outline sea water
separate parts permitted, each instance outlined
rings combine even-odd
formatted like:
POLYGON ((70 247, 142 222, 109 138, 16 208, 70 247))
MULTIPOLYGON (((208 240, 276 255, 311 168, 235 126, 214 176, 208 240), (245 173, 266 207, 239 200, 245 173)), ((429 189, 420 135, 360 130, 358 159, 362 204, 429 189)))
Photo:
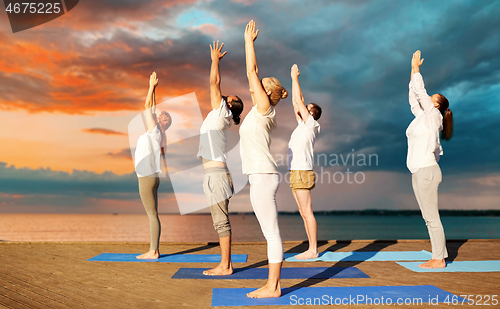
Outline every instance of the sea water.
MULTIPOLYGON (((149 222, 146 214, 31 214, 0 214, 0 241, 101 241, 124 242, 149 242, 149 222)), ((424 220, 419 215, 405 216, 316 214, 319 240, 387 239, 428 239, 428 232, 424 220)), ((218 241, 217 233, 213 230, 211 214, 193 214, 189 215, 159 215, 162 226, 161 242, 203 242, 218 241)), ((500 217, 472 216, 441 216, 442 221, 447 239, 500 239, 500 217)), ((264 241, 257 219, 254 214, 231 214, 230 218, 234 241, 264 241)), ((299 214, 279 214, 280 233, 283 240, 307 240, 303 222, 299 214)))

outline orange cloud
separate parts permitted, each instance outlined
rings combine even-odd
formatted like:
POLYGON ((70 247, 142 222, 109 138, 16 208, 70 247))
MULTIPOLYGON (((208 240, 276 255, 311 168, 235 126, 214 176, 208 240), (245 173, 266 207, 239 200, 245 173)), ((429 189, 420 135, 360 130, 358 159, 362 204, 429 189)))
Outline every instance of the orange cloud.
POLYGON ((84 129, 81 131, 88 133, 98 134, 111 135, 127 135, 124 133, 108 129, 102 128, 90 128, 88 129, 84 129))

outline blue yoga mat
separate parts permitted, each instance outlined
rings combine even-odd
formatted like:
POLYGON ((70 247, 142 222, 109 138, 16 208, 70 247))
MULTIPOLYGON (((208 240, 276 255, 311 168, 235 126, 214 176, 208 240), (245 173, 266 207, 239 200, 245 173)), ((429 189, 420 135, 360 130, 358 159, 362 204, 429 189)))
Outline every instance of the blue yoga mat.
MULTIPOLYGON (((313 278, 317 279, 342 278, 369 278, 369 276, 357 268, 355 267, 293 267, 289 268, 282 268, 281 275, 281 279, 306 279, 313 278)), ((231 276, 209 276, 203 275, 203 271, 209 268, 180 268, 172 277, 172 279, 268 279, 268 268, 236 268, 231 276)))
POLYGON ((212 294, 212 306, 247 306, 270 305, 345 305, 370 304, 374 305, 389 304, 397 304, 399 303, 411 305, 418 309, 421 305, 430 305, 447 301, 451 302, 456 299, 461 304, 463 299, 453 294, 431 285, 420 285, 418 286, 375 286, 353 287, 320 287, 286 288, 282 289, 282 296, 278 298, 256 299, 246 297, 246 293, 253 291, 256 288, 214 288, 212 294))
POLYGON ((398 264, 402 266, 415 272, 500 272, 500 260, 491 260, 489 261, 459 261, 447 262, 445 268, 438 268, 430 269, 420 268, 418 265, 422 262, 398 262, 398 264))
POLYGON ((424 250, 420 251, 370 251, 336 252, 326 251, 319 254, 319 257, 315 259, 301 260, 294 257, 298 253, 285 253, 285 260, 288 262, 299 262, 322 261, 328 262, 349 261, 412 261, 427 260, 431 259, 432 255, 430 252, 424 250))
MULTIPOLYGON (((180 263, 220 263, 221 259, 221 255, 211 254, 161 254, 159 259, 155 259, 145 260, 136 258, 139 254, 108 253, 103 253, 99 255, 87 260, 88 261, 98 261, 121 262, 157 262, 180 263)), ((235 254, 230 256, 233 263, 245 263, 247 260, 247 255, 243 254, 235 254)))

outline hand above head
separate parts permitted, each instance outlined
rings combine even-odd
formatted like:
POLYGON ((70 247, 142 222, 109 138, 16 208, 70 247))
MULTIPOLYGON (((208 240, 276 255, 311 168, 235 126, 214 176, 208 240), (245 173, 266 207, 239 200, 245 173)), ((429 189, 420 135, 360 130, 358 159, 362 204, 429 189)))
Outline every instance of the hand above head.
POLYGON ((413 55, 411 65, 412 63, 412 68, 417 69, 421 66, 424 60, 423 57, 421 60, 421 54, 420 50, 417 50, 413 55))
POLYGON ((298 78, 300 74, 300 72, 297 65, 298 64, 294 64, 291 69, 291 77, 294 78, 298 78))
POLYGON ((149 83, 150 87, 151 88, 155 88, 158 84, 158 79, 156 73, 157 72, 153 72, 150 77, 149 83))
POLYGON ((226 50, 223 54, 222 51, 222 49, 224 45, 224 43, 220 44, 220 47, 219 45, 219 41, 215 42, 214 40, 213 45, 214 46, 210 45, 211 53, 211 57, 212 61, 214 61, 219 60, 223 58, 227 52, 226 50))
POLYGON ((244 35, 245 41, 251 41, 253 42, 257 38, 259 31, 258 29, 256 30, 255 22, 252 20, 247 24, 244 35))

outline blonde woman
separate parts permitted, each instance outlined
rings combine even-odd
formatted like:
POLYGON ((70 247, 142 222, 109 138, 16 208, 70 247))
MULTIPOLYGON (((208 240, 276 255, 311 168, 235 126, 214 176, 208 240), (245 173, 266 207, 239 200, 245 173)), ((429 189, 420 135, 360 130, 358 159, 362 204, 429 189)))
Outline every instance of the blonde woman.
POLYGON ((140 197, 149 218, 150 226, 150 251, 136 257, 139 259, 158 259, 160 256, 159 245, 161 230, 161 226, 158 214, 158 195, 157 193, 160 182, 157 174, 162 172, 160 163, 162 152, 164 152, 166 143, 165 132, 171 124, 171 117, 167 112, 163 111, 157 117, 156 110, 155 88, 159 84, 155 71, 150 76, 149 86, 150 85, 145 104, 145 116, 148 130, 138 138, 134 159, 135 170, 138 177, 139 189, 140 197))
POLYGON ((276 163, 270 152, 271 136, 271 131, 277 127, 275 107, 281 99, 286 98, 288 94, 275 77, 269 77, 259 80, 257 63, 254 46, 254 42, 259 32, 255 27, 255 23, 252 19, 244 30, 247 74, 253 106, 245 118, 240 128, 240 136, 243 173, 249 175, 251 204, 255 213, 267 242, 267 247, 269 267, 269 275, 267 285, 246 295, 252 298, 281 297, 280 277, 283 258, 283 247, 278 225, 276 198, 276 192, 280 182, 276 163))
POLYGON ((422 268, 442 268, 446 267, 445 258, 448 256, 444 231, 440 218, 438 208, 438 188, 443 177, 438 162, 443 152, 439 137, 440 131, 442 139, 447 140, 451 139, 453 128, 453 116, 449 108, 449 101, 442 94, 427 95, 422 76, 419 69, 423 62, 420 51, 413 53, 411 80, 409 86, 409 99, 411 110, 415 117, 407 129, 406 133, 408 140, 407 166, 412 174, 412 186, 423 217, 426 223, 430 237, 432 249, 432 259, 418 266, 422 268))

